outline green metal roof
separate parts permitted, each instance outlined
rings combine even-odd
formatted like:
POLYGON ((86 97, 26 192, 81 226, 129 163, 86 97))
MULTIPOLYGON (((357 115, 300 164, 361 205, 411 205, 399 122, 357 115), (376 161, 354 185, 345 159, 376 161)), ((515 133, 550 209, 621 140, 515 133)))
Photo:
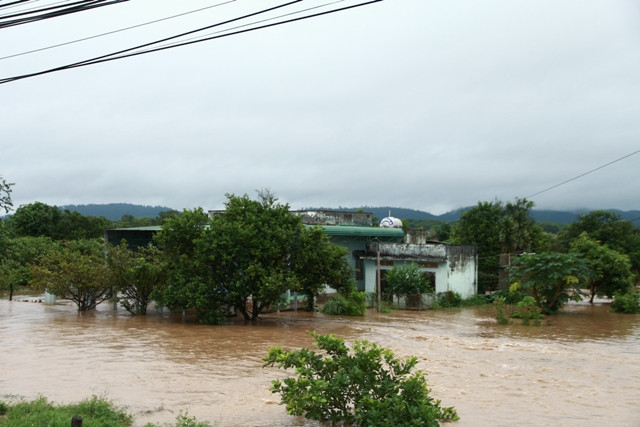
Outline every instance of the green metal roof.
POLYGON ((162 230, 162 226, 144 226, 140 227, 120 228, 110 229, 111 232, 112 230, 119 231, 160 231, 162 230))
MULTIPOLYGON (((404 237, 404 233, 402 229, 396 228, 385 228, 377 227, 357 226, 320 225, 328 236, 343 236, 366 237, 396 237, 400 238, 404 237)), ((127 232, 144 231, 159 231, 163 228, 160 226, 146 226, 142 227, 137 227, 112 229, 109 231, 123 231, 127 232)))
POLYGON ((402 229, 396 228, 383 228, 377 227, 355 226, 330 226, 321 226, 326 234, 330 236, 343 236, 366 237, 397 237, 401 238, 404 237, 404 233, 402 229))

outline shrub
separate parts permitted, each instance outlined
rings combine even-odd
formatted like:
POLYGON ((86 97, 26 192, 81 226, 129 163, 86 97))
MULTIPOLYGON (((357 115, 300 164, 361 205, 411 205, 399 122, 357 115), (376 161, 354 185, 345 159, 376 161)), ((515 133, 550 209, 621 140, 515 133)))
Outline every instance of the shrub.
POLYGON ((522 319, 522 325, 529 325, 531 320, 534 320, 534 325, 539 326, 540 324, 540 320, 545 318, 541 313, 542 311, 540 307, 537 306, 535 299, 531 296, 527 296, 517 303, 517 309, 512 313, 512 317, 522 319))
POLYGON ((462 302, 462 298, 460 294, 454 291, 447 291, 440 293, 436 294, 436 297, 433 303, 433 308, 447 308, 460 307, 462 302))
POLYGON ((321 312, 326 314, 335 315, 362 316, 366 311, 367 305, 365 292, 351 292, 348 297, 341 294, 337 294, 327 301, 321 308, 321 312))
POLYGON ((295 351, 284 351, 279 347, 272 347, 264 360, 266 365, 285 369, 294 368, 299 377, 272 381, 271 392, 281 394, 281 403, 286 405, 286 409, 289 414, 315 420, 356 425, 360 427, 375 426, 438 426, 440 421, 458 420, 455 408, 442 408, 440 402, 430 397, 425 377, 421 371, 411 372, 418 362, 416 356, 403 361, 397 359, 391 351, 366 341, 356 341, 350 351, 341 339, 330 335, 323 336, 312 333, 318 348, 326 352, 326 357, 305 348, 295 351))
POLYGON ((495 298, 493 303, 496 310, 496 319, 498 324, 502 325, 506 325, 511 323, 508 316, 506 312, 506 301, 504 297, 495 298))
POLYGON ((5 413, 1 420, 0 424, 7 427, 36 426, 56 426, 69 425, 72 417, 76 415, 82 416, 86 425, 102 427, 123 426, 129 426, 132 422, 132 416, 123 410, 118 408, 111 402, 103 398, 94 397, 78 403, 57 406, 42 397, 30 402, 22 401, 9 405, 5 405, 5 413))
POLYGON ((503 298, 505 303, 511 305, 515 305, 528 295, 527 293, 520 290, 505 290, 494 291, 491 295, 491 299, 495 301, 495 300, 499 298, 503 298))
POLYGON ((631 289, 625 293, 616 293, 613 301, 611 304, 611 309, 615 312, 631 314, 636 314, 640 313, 640 291, 635 289, 631 289))
POLYGON ((467 307, 480 306, 485 305, 489 303, 489 300, 485 295, 481 294, 476 294, 472 296, 461 301, 461 306, 463 307, 467 307))

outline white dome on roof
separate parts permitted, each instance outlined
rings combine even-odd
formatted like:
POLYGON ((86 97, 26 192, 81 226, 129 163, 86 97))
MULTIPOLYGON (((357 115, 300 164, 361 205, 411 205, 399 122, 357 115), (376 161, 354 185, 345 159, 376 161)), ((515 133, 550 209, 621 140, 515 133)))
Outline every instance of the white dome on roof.
POLYGON ((403 225, 401 220, 397 218, 389 216, 384 218, 383 218, 380 223, 380 227, 385 228, 402 228, 403 225))

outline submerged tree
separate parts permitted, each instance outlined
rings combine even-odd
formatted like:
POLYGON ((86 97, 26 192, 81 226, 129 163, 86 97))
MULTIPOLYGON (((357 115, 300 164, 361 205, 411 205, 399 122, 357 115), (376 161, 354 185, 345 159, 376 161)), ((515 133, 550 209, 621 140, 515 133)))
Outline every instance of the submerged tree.
POLYGON ((605 296, 611 299, 616 293, 626 291, 631 285, 632 280, 631 265, 628 256, 621 254, 605 245, 602 245, 597 241, 588 237, 586 233, 582 233, 580 237, 572 242, 570 246, 571 252, 579 254, 586 260, 591 271, 591 275, 587 282, 590 292, 590 302, 592 304, 595 296, 605 296))
POLYGON ((346 262, 347 252, 345 248, 331 243, 321 227, 302 227, 294 244, 291 259, 292 273, 295 277, 295 284, 293 289, 306 295, 307 309, 312 312, 315 308, 315 299, 328 286, 347 295, 351 290, 354 274, 350 265, 346 262))
POLYGON ((288 204, 280 204, 270 192, 261 192, 257 201, 245 196, 227 195, 226 210, 210 218, 200 210, 184 212, 180 217, 168 219, 156 239, 167 256, 170 278, 167 286, 157 292, 157 301, 170 307, 195 308, 204 323, 218 323, 232 310, 237 310, 246 320, 256 320, 267 307, 278 304, 287 290, 297 290, 314 295, 325 284, 340 287, 349 271, 347 261, 343 251, 333 246, 316 231, 305 229, 300 218, 290 213, 288 204), (312 265, 317 260, 318 266, 312 265))
POLYGON ((167 280, 167 269, 160 250, 156 246, 151 245, 134 250, 129 248, 125 242, 118 246, 109 248, 107 258, 116 291, 120 293, 120 301, 123 307, 132 314, 146 314, 147 308, 151 301, 154 290, 164 286, 167 280))
POLYGON ((581 289, 592 275, 585 260, 577 254, 553 253, 540 253, 536 254, 523 254, 514 260, 509 272, 511 282, 516 284, 513 288, 520 288, 530 291, 535 299, 538 306, 547 314, 555 313, 570 300, 577 301, 582 300, 581 289))
POLYGON ((34 288, 47 291, 61 298, 73 301, 77 306, 79 311, 85 311, 93 309, 111 296, 112 286, 111 274, 104 258, 104 247, 101 241, 94 240, 80 240, 61 243, 59 248, 51 251, 41 257, 31 269, 32 279, 30 283, 34 288))

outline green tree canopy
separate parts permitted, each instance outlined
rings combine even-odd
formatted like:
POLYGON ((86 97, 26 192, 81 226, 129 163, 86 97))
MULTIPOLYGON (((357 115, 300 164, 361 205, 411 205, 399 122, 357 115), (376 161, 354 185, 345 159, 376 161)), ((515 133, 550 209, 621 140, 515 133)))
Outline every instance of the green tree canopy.
POLYGON ((350 265, 346 262, 347 252, 345 248, 331 243, 321 227, 301 227, 291 254, 291 263, 292 273, 295 277, 295 285, 292 289, 303 293, 307 300, 307 309, 311 311, 315 310, 315 298, 328 286, 345 295, 355 290, 354 273, 350 265))
POLYGON ((10 188, 15 184, 7 182, 1 175, 0 178, 0 210, 4 210, 6 214, 10 211, 13 205, 11 198, 11 193, 12 189, 10 188))
POLYGON ((409 295, 420 294, 434 291, 433 285, 424 274, 416 263, 406 263, 399 266, 395 265, 385 274, 385 279, 389 287, 389 292, 395 295, 409 295))
POLYGON ((538 253, 524 254, 516 258, 509 269, 510 279, 516 286, 532 292, 538 306, 546 313, 555 313, 570 300, 578 301, 582 299, 581 294, 581 288, 585 286, 591 275, 588 265, 582 257, 575 253, 560 253, 544 252, 538 253))
POLYGON ((326 284, 337 288, 346 287, 351 273, 343 250, 329 243, 318 230, 304 228, 300 218, 290 213, 288 205, 279 203, 273 195, 267 192, 261 192, 257 201, 245 196, 227 195, 226 210, 210 218, 201 210, 185 211, 181 216, 168 219, 156 238, 167 258, 170 277, 167 286, 157 292, 157 301, 172 308, 195 308, 202 322, 217 323, 232 309, 237 310, 246 319, 256 320, 264 309, 279 302, 286 290, 297 290, 314 297, 326 284))
POLYGON ((434 427, 439 425, 439 421, 451 421, 459 419, 454 408, 443 408, 438 400, 431 398, 425 375, 420 371, 413 371, 418 361, 415 356, 401 361, 390 350, 365 341, 356 341, 351 350, 344 344, 343 339, 328 335, 323 336, 312 333, 318 347, 324 354, 304 348, 300 350, 286 351, 279 347, 272 347, 264 360, 266 366, 274 366, 284 369, 294 368, 298 377, 272 381, 271 392, 280 394, 289 414, 315 420, 348 425, 367 426, 417 426, 434 427))
POLYGON ((564 249, 567 250, 573 240, 578 239, 582 233, 586 233, 588 237, 599 242, 603 245, 620 253, 628 255, 631 263, 631 267, 634 272, 640 273, 640 229, 634 226, 630 221, 622 220, 619 214, 603 210, 598 210, 579 216, 578 220, 568 226, 560 235, 560 239, 564 244, 564 249))
POLYGON ((98 240, 76 240, 60 244, 58 249, 50 251, 39 258, 37 263, 31 267, 31 273, 32 279, 30 283, 35 289, 45 290, 61 298, 73 301, 77 306, 79 311, 85 311, 93 309, 99 304, 110 297, 112 284, 111 273, 105 262, 104 255, 104 243, 98 240))
POLYGON ((631 284, 631 265, 628 256, 620 253, 593 239, 589 238, 585 231, 579 237, 571 242, 570 247, 570 251, 581 255, 587 262, 591 271, 591 276, 587 281, 590 291, 590 302, 592 303, 595 296, 606 296, 611 299, 615 293, 627 291, 631 284))
POLYGON ((20 206, 9 220, 9 224, 16 236, 49 237, 55 240, 69 240, 102 238, 110 222, 103 217, 96 217, 84 216, 75 211, 61 210, 55 206, 51 206, 41 202, 36 202, 20 206))
POLYGON ((546 245, 545 234, 529 213, 535 204, 525 199, 517 199, 504 205, 500 201, 488 202, 479 202, 477 206, 462 213, 459 221, 453 225, 451 242, 457 244, 477 245, 478 251, 479 263, 478 272, 479 292, 495 289, 498 283, 499 261, 499 255, 503 253, 521 253, 525 251, 538 250, 546 245))
POLYGON ((135 250, 130 249, 124 241, 118 247, 110 246, 107 255, 108 265, 111 271, 115 288, 120 294, 120 302, 125 309, 133 314, 146 314, 147 308, 151 301, 154 291, 165 286, 167 279, 167 268, 160 250, 152 244, 135 250))

